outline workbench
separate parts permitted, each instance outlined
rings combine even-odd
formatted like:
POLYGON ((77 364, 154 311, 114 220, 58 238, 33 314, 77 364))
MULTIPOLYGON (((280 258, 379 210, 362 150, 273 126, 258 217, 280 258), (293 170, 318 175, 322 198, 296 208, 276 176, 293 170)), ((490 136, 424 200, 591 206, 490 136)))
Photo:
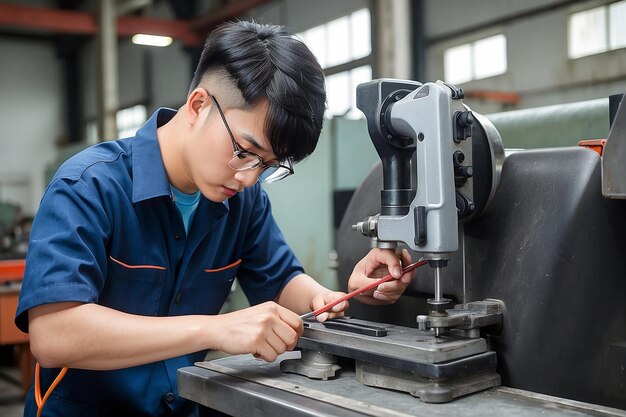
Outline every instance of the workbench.
POLYGON ((25 265, 25 259, 17 259, 13 260, 0 260, 0 345, 16 345, 18 350, 18 359, 21 376, 22 391, 25 394, 32 382, 34 359, 30 350, 28 335, 22 332, 15 326, 14 321, 25 265))
POLYGON ((178 369, 179 395, 201 405, 237 417, 271 416, 276 417, 306 416, 310 417, 331 416, 354 417, 358 416, 397 417, 416 416, 440 417, 460 416, 467 417, 512 416, 576 417, 584 416, 626 416, 626 411, 503 387, 494 388, 443 404, 429 404, 404 393, 364 386, 355 380, 354 370, 347 367, 342 369, 337 378, 326 380, 314 380, 298 375, 281 373, 279 364, 281 360, 299 357, 300 352, 287 352, 271 364, 247 354, 198 363, 194 366, 178 369))

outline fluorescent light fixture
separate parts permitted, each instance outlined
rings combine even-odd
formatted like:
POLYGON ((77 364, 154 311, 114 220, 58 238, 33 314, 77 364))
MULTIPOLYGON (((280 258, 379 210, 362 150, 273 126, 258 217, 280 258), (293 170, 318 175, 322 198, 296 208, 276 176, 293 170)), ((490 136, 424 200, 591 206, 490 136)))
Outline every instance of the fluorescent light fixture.
POLYGON ((132 36, 132 41, 134 44, 143 45, 165 47, 172 43, 172 38, 165 36, 161 36, 142 34, 137 34, 132 36))

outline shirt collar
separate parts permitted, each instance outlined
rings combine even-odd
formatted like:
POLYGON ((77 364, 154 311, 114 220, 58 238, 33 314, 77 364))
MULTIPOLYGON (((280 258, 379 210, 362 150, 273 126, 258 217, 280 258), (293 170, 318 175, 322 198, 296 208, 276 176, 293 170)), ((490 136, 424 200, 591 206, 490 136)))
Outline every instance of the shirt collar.
MULTIPOLYGON (((172 195, 171 186, 163 162, 162 156, 157 138, 157 128, 164 125, 174 117, 177 111, 167 108, 158 108, 131 141, 133 172, 133 203, 153 198, 172 195)), ((225 199, 224 203, 216 203, 206 200, 222 215, 229 210, 229 201, 225 199)))
POLYGON ((157 128, 169 122, 175 115, 177 111, 167 108, 160 108, 154 113, 141 129, 138 130, 135 136, 131 141, 133 172, 133 203, 138 202, 152 198, 171 195, 171 191, 170 186, 163 162, 162 156, 157 137, 157 128))

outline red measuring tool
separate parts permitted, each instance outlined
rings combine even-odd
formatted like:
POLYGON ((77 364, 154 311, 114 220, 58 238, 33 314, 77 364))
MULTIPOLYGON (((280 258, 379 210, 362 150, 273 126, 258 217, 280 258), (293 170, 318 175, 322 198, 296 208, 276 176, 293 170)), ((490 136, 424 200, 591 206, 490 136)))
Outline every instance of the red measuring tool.
MULTIPOLYGON (((380 279, 351 292, 328 304, 318 309, 302 315, 299 317, 303 320, 313 316, 317 316, 327 311, 336 305, 342 302, 350 299, 385 282, 396 279, 390 274, 380 279)), ((428 263, 427 259, 409 265, 403 269, 402 275, 428 263)))

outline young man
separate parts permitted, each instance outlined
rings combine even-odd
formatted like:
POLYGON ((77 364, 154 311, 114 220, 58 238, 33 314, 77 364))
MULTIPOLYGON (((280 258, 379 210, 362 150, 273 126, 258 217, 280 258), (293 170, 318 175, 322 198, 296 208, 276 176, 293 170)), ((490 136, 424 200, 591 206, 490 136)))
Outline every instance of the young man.
MULTIPOLYGON (((30 333, 32 351, 41 365, 42 396, 63 366, 71 368, 45 404, 43 415, 82 416, 188 416, 197 414, 197 407, 177 395, 177 369, 203 359, 209 348, 233 354, 250 353, 269 362, 294 347, 304 328, 298 315, 320 307, 343 294, 327 290, 306 274, 283 238, 271 214, 270 203, 257 181, 273 182, 293 173, 293 164, 313 152, 321 130, 326 98, 322 70, 307 47, 280 27, 240 22, 221 26, 208 38, 186 102, 179 110, 159 109, 133 138, 99 144, 70 159, 59 170, 45 192, 31 234, 26 271, 16 318, 17 326, 30 333), (240 311, 218 315, 236 276, 252 306, 240 311)), ((392 251, 373 250, 357 265, 349 281, 352 289, 366 284, 383 271, 391 270, 398 280, 381 285, 375 292, 362 297, 368 303, 394 302, 408 285, 410 274, 401 277, 400 261, 392 251)), ((37 412, 32 388, 26 400, 25 416, 34 416, 37 412)), ((348 304, 344 302, 333 309, 332 316, 342 315, 348 304)))

